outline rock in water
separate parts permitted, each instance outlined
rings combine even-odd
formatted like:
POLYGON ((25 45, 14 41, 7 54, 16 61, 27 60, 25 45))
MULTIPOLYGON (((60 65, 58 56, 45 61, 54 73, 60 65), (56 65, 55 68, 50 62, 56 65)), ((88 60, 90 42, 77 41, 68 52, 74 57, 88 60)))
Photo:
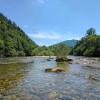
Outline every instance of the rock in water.
POLYGON ((72 61, 74 60, 72 59, 67 59, 67 61, 71 62, 72 61))
POLYGON ((48 68, 44 70, 47 72, 61 72, 65 71, 64 68, 60 67, 57 67, 53 68, 48 68))
POLYGON ((61 62, 65 61, 66 62, 68 60, 67 57, 57 57, 56 60, 56 62, 61 62))
POLYGON ((52 68, 48 68, 44 70, 47 72, 52 72, 52 68))
POLYGON ((63 61, 67 62, 74 61, 71 59, 66 58, 68 57, 57 57, 56 60, 56 62, 65 62, 63 61))

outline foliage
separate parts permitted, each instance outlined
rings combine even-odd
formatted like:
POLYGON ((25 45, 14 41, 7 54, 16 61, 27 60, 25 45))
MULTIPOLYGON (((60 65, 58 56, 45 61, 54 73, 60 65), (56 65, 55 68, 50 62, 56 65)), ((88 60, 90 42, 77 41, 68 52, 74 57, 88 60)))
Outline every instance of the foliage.
POLYGON ((82 38, 79 42, 78 40, 78 42, 75 47, 74 46, 73 53, 74 55, 83 56, 99 56, 100 58, 100 35, 96 35, 96 30, 93 28, 89 28, 91 29, 87 30, 86 35, 83 37, 82 38))
POLYGON ((70 50, 68 46, 64 43, 60 43, 49 47, 43 46, 37 46, 25 33, 21 28, 17 26, 15 22, 13 22, 6 17, 1 13, 0 14, 0 57, 4 57, 19 56, 33 56, 31 55, 36 56, 66 56, 69 52, 70 50))
POLYGON ((0 57, 4 57, 15 56, 31 56, 32 54, 32 50, 38 46, 30 39, 29 38, 23 31, 24 30, 22 30, 13 22, 5 17, 1 12, 0 15, 0 57))
POLYGON ((61 44, 57 44, 49 47, 54 54, 54 56, 65 56, 69 54, 70 50, 70 49, 66 44, 60 43, 61 44))
POLYGON ((57 45, 49 46, 50 47, 43 46, 35 48, 32 53, 34 56, 66 56, 69 52, 69 48, 64 44, 55 44, 57 45))
POLYGON ((40 47, 35 48, 32 53, 34 56, 48 56, 55 55, 53 53, 48 47, 44 46, 40 46, 40 47))

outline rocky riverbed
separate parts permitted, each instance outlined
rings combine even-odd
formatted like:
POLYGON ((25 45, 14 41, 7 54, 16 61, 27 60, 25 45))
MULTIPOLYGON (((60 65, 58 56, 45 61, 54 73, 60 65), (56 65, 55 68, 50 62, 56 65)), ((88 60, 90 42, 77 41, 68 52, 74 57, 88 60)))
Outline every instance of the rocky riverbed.
POLYGON ((52 59, 46 60, 50 57, 28 57, 12 58, 0 59, 0 100, 100 100, 100 75, 99 62, 99 58, 95 58, 75 57, 71 56, 67 58, 70 58, 74 60, 69 63, 65 62, 57 62, 55 61, 55 57, 52 57, 52 59), (57 67, 62 68, 64 69, 64 73, 63 71, 58 73, 47 72, 43 71, 48 68, 55 68, 57 67), (89 64, 88 62, 94 63, 98 65, 98 68, 95 68, 96 66, 92 68, 87 66, 89 64))
POLYGON ((81 65, 90 67, 95 68, 100 68, 100 57, 89 57, 75 56, 70 56, 67 58, 73 59, 73 62, 71 63, 76 64, 80 64, 81 65))

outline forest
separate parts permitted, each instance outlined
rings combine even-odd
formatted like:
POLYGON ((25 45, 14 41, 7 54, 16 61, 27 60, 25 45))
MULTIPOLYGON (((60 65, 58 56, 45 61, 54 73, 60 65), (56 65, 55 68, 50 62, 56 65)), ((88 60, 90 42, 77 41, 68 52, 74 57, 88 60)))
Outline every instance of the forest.
POLYGON ((4 57, 15 56, 28 56, 32 55, 32 50, 37 47, 37 44, 30 39, 21 28, 17 26, 15 22, 13 22, 5 17, 1 12, 0 14, 0 57, 4 57))
POLYGON ((86 35, 85 36, 81 38, 82 39, 78 41, 76 45, 71 52, 73 55, 78 56, 88 56, 93 57, 91 56, 96 57, 100 57, 100 35, 98 35, 96 34, 96 30, 93 28, 91 28, 86 31, 86 35))
POLYGON ((1 13, 0 14, 0 57, 6 57, 21 56, 52 56, 56 55, 55 56, 59 54, 59 55, 63 55, 61 54, 65 55, 68 54, 69 50, 69 47, 67 45, 63 44, 60 44, 56 45, 58 44, 49 47, 43 46, 39 46, 27 36, 25 32, 18 26, 17 26, 15 22, 12 21, 6 17, 1 13), (62 48, 62 52, 61 50, 62 48))
POLYGON ((48 47, 44 46, 40 46, 30 39, 26 34, 20 27, 16 25, 17 24, 6 17, 1 13, 0 14, 0 57, 5 57, 22 56, 61 56, 59 55, 64 56, 70 54, 72 54, 76 56, 99 56, 100 58, 100 35, 98 35, 96 34, 96 30, 93 28, 88 29, 85 36, 80 39, 82 40, 77 41, 76 46, 72 48, 70 47, 64 42, 59 43, 48 47))

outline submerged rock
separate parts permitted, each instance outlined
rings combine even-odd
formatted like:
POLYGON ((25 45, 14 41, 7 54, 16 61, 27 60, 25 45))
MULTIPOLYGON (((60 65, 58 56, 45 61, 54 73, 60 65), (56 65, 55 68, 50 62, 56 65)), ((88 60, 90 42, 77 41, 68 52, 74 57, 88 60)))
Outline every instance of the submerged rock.
POLYGON ((55 58, 48 57, 50 58, 46 59, 47 61, 51 61, 55 58))
POLYGON ((57 67, 53 68, 48 68, 44 70, 47 72, 61 72, 65 71, 64 68, 60 67, 57 67))
POLYGON ((68 61, 68 58, 66 57, 57 57, 56 60, 56 62, 59 62, 68 61))
POLYGON ((88 79, 90 80, 99 81, 100 81, 95 75, 89 75, 88 79))
POLYGON ((49 99, 53 99, 53 98, 57 97, 58 94, 54 91, 50 92, 48 95, 49 99))
POLYGON ((51 61, 51 59, 47 59, 47 61, 51 61))

